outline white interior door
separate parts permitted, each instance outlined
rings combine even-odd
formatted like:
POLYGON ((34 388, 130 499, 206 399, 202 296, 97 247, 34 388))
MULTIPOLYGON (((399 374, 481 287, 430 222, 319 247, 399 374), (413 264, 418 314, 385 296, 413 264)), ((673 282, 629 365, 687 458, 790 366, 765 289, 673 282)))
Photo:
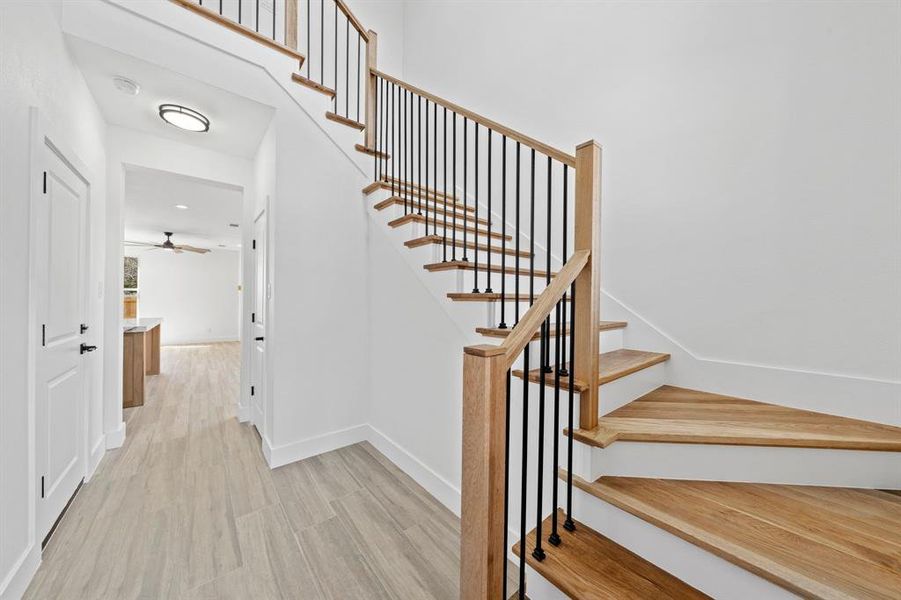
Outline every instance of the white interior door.
POLYGON ((252 308, 252 325, 251 329, 253 335, 251 369, 251 414, 250 419, 262 434, 263 430, 265 391, 265 340, 267 317, 268 282, 267 263, 267 214, 263 210, 254 221, 252 249, 254 269, 254 284, 252 308))
POLYGON ((86 301, 86 265, 88 186, 52 147, 45 145, 42 151, 46 169, 43 193, 38 195, 35 208, 35 309, 39 340, 35 364, 36 430, 37 527, 39 540, 46 536, 83 479, 84 469, 85 410, 84 405, 84 358, 81 347, 86 301))

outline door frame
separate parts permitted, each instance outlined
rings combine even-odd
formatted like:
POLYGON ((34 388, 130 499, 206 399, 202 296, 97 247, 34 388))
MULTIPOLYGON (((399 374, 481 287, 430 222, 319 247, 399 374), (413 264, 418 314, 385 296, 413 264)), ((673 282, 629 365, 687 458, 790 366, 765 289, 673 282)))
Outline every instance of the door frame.
MULTIPOLYGON (((54 152, 86 186, 85 227, 83 284, 82 319, 85 324, 90 313, 91 299, 90 283, 93 270, 91 260, 93 246, 91 222, 95 178, 88 167, 57 133, 44 122, 37 107, 31 106, 29 110, 29 131, 30 135, 29 164, 30 189, 29 196, 28 291, 27 338, 26 361, 28 426, 27 431, 27 441, 29 493, 29 540, 31 544, 36 543, 38 504, 39 500, 37 467, 36 463, 37 451, 36 393, 37 357, 40 341, 38 333, 40 326, 36 308, 37 282, 38 275, 35 260, 37 253, 37 235, 38 225, 36 211, 32 210, 43 194, 43 174, 47 167, 43 157, 45 149, 54 152)), ((83 393, 79 412, 80 440, 79 449, 84 481, 89 480, 96 466, 91 464, 90 439, 90 400, 87 393, 83 393)), ((88 388, 90 369, 83 371, 82 388, 88 388)))
MULTIPOLYGON (((265 274, 264 279, 263 302, 265 309, 263 327, 263 335, 266 339, 264 343, 269 342, 270 328, 269 323, 271 311, 269 304, 271 297, 271 277, 269 243, 270 229, 269 196, 267 195, 261 208, 252 214, 249 230, 251 245, 250 261, 251 265, 251 274, 248 287, 251 293, 249 297, 250 313, 254 312, 257 293, 257 251, 264 251, 264 266, 265 274), (264 217, 265 221, 263 228, 264 239, 262 244, 255 244, 255 226, 258 220, 264 217)), ((269 387, 267 383, 268 367, 268 343, 261 362, 260 382, 254 382, 253 354, 255 350, 254 329, 255 324, 252 320, 248 325, 248 330, 250 334, 246 337, 250 358, 248 365, 249 382, 246 391, 248 421, 256 427, 261 437, 265 438, 268 432, 267 425, 269 387), (252 384, 261 388, 262 402, 260 402, 261 410, 258 423, 254 411, 254 399, 249 391, 252 384)))

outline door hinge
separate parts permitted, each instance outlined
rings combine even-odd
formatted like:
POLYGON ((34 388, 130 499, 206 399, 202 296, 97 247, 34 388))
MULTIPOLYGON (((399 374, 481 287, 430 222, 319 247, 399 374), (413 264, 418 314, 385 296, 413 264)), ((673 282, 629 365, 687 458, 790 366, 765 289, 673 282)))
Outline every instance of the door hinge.
POLYGON ((45 498, 45 477, 41 475, 41 498, 45 498))
POLYGON ((255 388, 252 384, 251 389, 251 394, 249 395, 254 396, 255 394, 255 388))
POLYGON ((89 326, 85 324, 81 324, 80 327, 80 333, 83 334, 89 329, 89 326))
POLYGON ((42 330, 41 334, 42 346, 46 346, 46 325, 42 323, 42 330))
POLYGON ((43 173, 43 193, 46 194, 47 192, 47 173, 45 170, 43 173))
POLYGON ((255 321, 255 312, 252 312, 251 316, 251 320, 253 324, 255 321))
POLYGON ((256 249, 256 239, 252 240, 252 249, 256 249))

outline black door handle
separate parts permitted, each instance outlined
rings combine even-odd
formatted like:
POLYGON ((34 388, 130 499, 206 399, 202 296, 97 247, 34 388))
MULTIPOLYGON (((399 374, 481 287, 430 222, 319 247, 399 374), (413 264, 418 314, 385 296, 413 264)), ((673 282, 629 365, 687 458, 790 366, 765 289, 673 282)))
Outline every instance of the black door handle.
POLYGON ((264 337, 262 336, 258 336, 260 337, 255 337, 255 340, 258 341, 264 341, 264 337))
POLYGON ((80 354, 83 354, 87 352, 92 352, 96 350, 98 346, 94 345, 88 345, 84 343, 81 343, 80 348, 80 354))

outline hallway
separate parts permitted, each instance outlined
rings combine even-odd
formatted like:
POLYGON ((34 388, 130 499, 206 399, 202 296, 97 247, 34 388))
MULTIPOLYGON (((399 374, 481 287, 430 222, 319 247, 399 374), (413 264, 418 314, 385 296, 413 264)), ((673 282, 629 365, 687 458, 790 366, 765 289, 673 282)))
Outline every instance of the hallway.
POLYGON ((256 430, 234 418, 239 374, 239 343, 220 344, 163 347, 161 375, 149 379, 145 406, 125 410, 128 437, 121 448, 108 452, 91 481, 83 486, 45 550, 43 562, 25 597, 29 599, 106 599, 199 598, 205 599, 348 598, 457 598, 459 520, 366 442, 272 470, 265 464, 256 430))

